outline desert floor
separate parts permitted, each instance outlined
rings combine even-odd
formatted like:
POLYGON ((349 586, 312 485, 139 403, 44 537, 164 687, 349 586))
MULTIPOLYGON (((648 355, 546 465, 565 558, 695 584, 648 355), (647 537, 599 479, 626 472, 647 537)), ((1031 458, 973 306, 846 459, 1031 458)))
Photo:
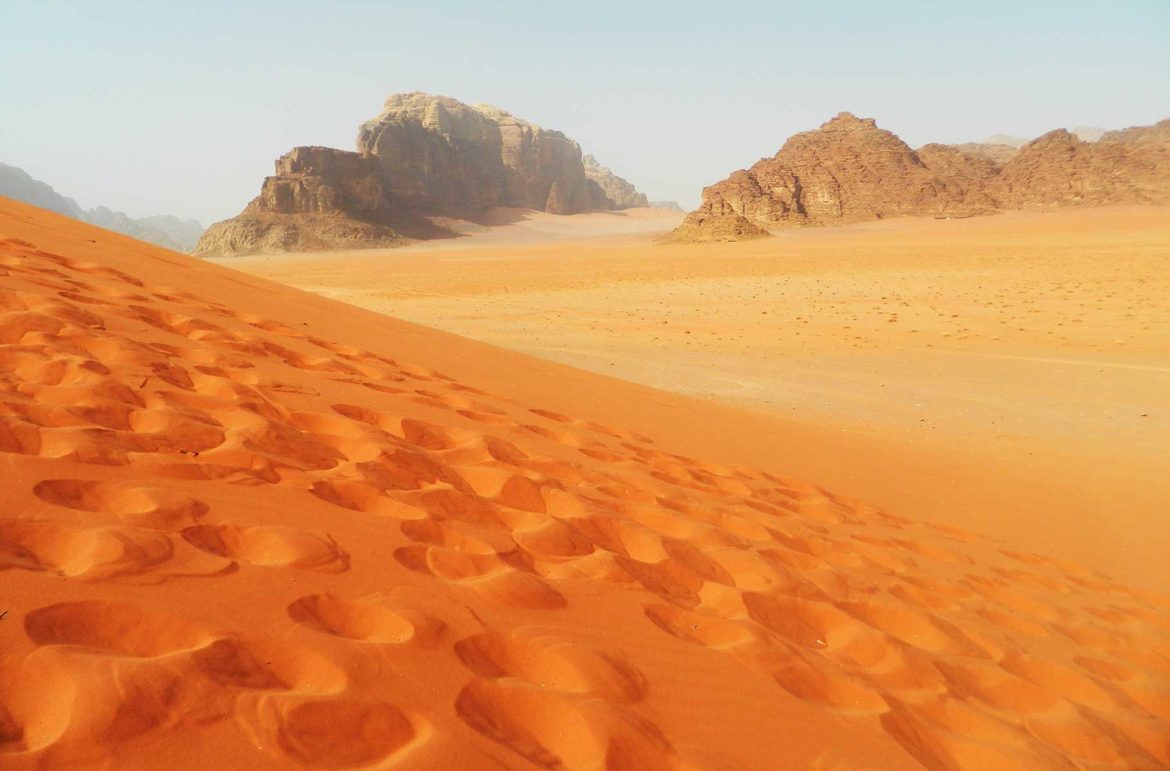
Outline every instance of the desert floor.
POLYGON ((226 259, 229 266, 404 319, 611 376, 734 405, 777 418, 787 441, 767 445, 747 436, 735 459, 760 462, 902 514, 970 527, 1026 548, 1068 556, 1127 580, 1170 590, 1170 372, 1170 208, 1141 207, 1001 215, 959 220, 907 219, 836 228, 786 231, 770 239, 735 244, 661 245, 655 240, 682 215, 643 211, 562 217, 501 211, 502 227, 400 250, 226 259))
MULTIPOLYGON (((0 768, 21 771, 172 768, 259 771, 294 768, 709 770, 840 769, 1163 769, 1170 765, 1170 596, 1045 550, 953 525, 945 504, 924 519, 875 506, 785 471, 822 451, 825 469, 882 461, 818 426, 801 436, 791 419, 631 383, 414 324, 181 255, 0 198, 0 768)), ((1115 506, 1098 515, 1102 533, 1134 526, 1133 512, 1115 506)), ((1043 511, 1032 527, 1076 531, 1073 516, 1043 511)), ((988 477, 1022 519, 1032 516, 1007 481, 988 477)), ((917 484, 921 479, 889 464, 890 483, 917 484)))

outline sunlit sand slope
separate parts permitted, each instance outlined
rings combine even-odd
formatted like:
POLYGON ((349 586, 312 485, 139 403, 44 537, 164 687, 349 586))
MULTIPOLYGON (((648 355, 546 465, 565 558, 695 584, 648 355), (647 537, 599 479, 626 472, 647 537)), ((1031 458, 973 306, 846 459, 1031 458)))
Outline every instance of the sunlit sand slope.
MULTIPOLYGON (((677 453, 655 436, 595 419, 601 408, 549 409, 568 399, 547 387, 646 405, 649 392, 345 308, 5 201, 0 202, 0 612, 0 766, 7 768, 607 768, 1161 768, 1170 763, 1170 600, 1060 559, 1022 551, 953 527, 921 523, 780 475, 784 469, 733 466, 677 453), (507 380, 529 378, 529 367, 548 381, 507 388, 507 380), (457 375, 435 366, 459 358, 457 375)), ((746 442, 750 424, 728 410, 724 426, 746 442)), ((664 396, 663 415, 678 418, 686 405, 664 396)), ((693 418, 701 432, 723 408, 693 418)))

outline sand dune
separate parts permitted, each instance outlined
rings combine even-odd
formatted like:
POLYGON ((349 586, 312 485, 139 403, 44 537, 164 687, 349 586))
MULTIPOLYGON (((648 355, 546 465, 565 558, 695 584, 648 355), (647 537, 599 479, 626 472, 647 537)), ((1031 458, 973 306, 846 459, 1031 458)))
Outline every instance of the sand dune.
POLYGON ((1064 559, 868 505, 787 476, 774 461, 783 425, 769 418, 571 369, 360 310, 122 238, 19 204, 0 200, 0 461, 4 482, 0 530, 0 764, 5 768, 494 768, 718 769, 831 768, 1161 768, 1170 763, 1170 599, 1064 559), (733 461, 748 446, 756 463, 733 461))
POLYGON ((561 235, 576 228, 577 241, 531 244, 522 222, 422 253, 378 252, 237 259, 232 266, 383 312, 575 366, 772 415, 787 442, 773 446, 758 438, 734 460, 753 464, 760 456, 795 475, 908 515, 974 527, 1030 549, 1062 553, 1117 576, 1170 591, 1170 527, 1162 527, 1170 497, 1170 276, 1164 268, 1170 208, 1138 207, 1010 214, 962 220, 905 219, 836 228, 793 231, 752 243, 655 247, 650 233, 619 235, 604 229, 607 221, 566 218, 561 235))

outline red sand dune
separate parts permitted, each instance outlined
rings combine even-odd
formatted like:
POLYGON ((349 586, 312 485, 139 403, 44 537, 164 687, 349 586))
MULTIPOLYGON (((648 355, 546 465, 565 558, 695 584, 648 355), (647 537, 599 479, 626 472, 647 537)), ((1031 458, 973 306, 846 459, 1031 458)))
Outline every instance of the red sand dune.
POLYGON ((752 467, 726 462, 771 424, 746 413, 603 378, 372 314, 161 250, 16 203, 0 199, 0 572, 0 766, 6 768, 599 768, 612 769, 939 768, 1163 768, 1170 765, 1170 599, 1054 557, 1023 552, 961 529, 908 519, 782 476, 764 453, 752 467))

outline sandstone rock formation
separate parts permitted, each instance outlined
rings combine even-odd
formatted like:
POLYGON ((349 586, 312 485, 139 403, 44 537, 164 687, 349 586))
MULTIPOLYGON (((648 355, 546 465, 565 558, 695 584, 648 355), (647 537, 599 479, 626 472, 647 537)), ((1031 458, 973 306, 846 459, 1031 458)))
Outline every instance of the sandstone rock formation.
POLYGON ((598 209, 610 208, 621 209, 649 206, 649 202, 645 194, 639 193, 631 183, 615 174, 608 168, 602 165, 591 155, 587 155, 582 159, 587 179, 595 185, 593 208, 598 209))
POLYGON ((743 216, 732 212, 710 212, 701 208, 688 214, 684 221, 669 235, 669 240, 681 242, 709 242, 716 241, 727 242, 767 237, 769 232, 743 216))
POLYGON ((207 231, 195 251, 196 256, 209 256, 274 251, 303 251, 397 245, 407 240, 399 229, 389 195, 382 181, 377 159, 370 155, 321 147, 298 147, 276 160, 275 175, 265 179, 260 194, 235 218, 213 224, 207 231))
POLYGON ((774 157, 762 160, 749 169, 735 172, 727 179, 703 190, 703 204, 682 225, 674 237, 693 241, 707 231, 723 234, 743 228, 742 224, 726 225, 721 218, 742 217, 761 228, 842 223, 914 214, 971 214, 986 207, 985 201, 962 180, 945 178, 957 169, 982 168, 975 158, 957 153, 936 152, 947 160, 940 170, 932 170, 912 149, 891 132, 878 128, 872 119, 860 119, 844 111, 815 130, 792 136, 774 157))
POLYGON ((683 212, 685 211, 677 201, 670 200, 672 201, 649 201, 648 206, 653 209, 657 209, 665 211, 678 212, 683 212))
POLYGON ((357 141, 358 150, 376 157, 391 195, 416 211, 453 214, 495 206, 521 207, 565 215, 596 209, 578 144, 560 132, 547 130, 488 105, 470 106, 450 98, 415 92, 390 96, 379 116, 361 125, 357 141))
POLYGON ((53 187, 32 177, 20 168, 0 163, 0 195, 47 209, 107 229, 178 251, 189 252, 194 248, 203 231, 202 225, 193 219, 182 220, 169 214, 138 218, 101 206, 86 211, 73 199, 60 194, 53 187))
POLYGON ((381 113, 359 127, 357 153, 318 147, 298 147, 277 161, 276 175, 265 180, 261 193, 239 216, 212 226, 195 251, 202 256, 227 255, 266 251, 291 251, 394 246, 411 239, 454 235, 426 219, 431 216, 474 218, 488 207, 517 207, 562 214, 644 205, 645 199, 628 183, 604 169, 589 176, 578 144, 558 131, 547 130, 489 105, 470 106, 450 98, 414 92, 389 96, 381 113))
POLYGON ((1006 164, 990 185, 990 191, 1002 208, 1038 208, 1064 206, 1157 203, 1170 203, 1170 121, 1163 121, 1155 126, 1110 132, 1094 143, 1085 142, 1063 129, 1050 132, 1024 146, 1016 157, 1006 164))
POLYGON ((760 235, 759 229, 844 223, 907 215, 964 216, 1014 208, 1170 202, 1170 120, 1151 126, 1104 133, 1097 142, 1085 142, 1064 129, 1051 132, 1017 149, 1007 144, 927 145, 914 151, 892 133, 878 128, 874 122, 843 112, 816 130, 793 135, 778 153, 703 190, 703 204, 671 235, 674 240, 729 240, 760 235))
POLYGON ((1150 126, 1137 126, 1119 130, 1109 131, 1102 134, 1098 141, 1107 142, 1158 143, 1162 144, 1170 143, 1170 119, 1165 119, 1150 126))

